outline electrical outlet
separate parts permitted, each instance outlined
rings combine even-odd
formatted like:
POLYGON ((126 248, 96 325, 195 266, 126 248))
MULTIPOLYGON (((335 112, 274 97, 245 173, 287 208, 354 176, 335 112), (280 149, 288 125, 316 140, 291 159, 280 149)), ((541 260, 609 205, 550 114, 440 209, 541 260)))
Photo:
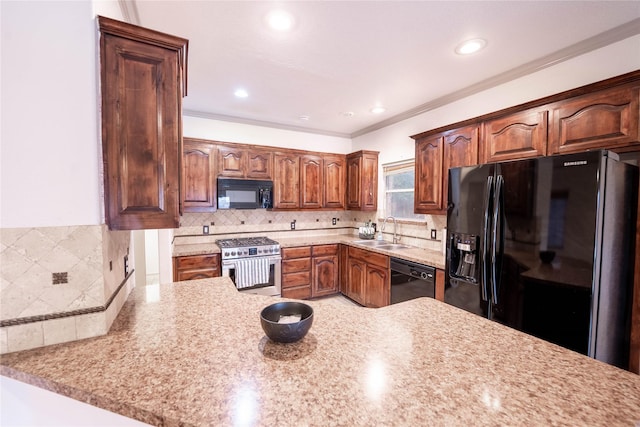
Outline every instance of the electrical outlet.
POLYGON ((296 225, 296 221, 295 220, 290 223, 291 230, 295 230, 296 225))
POLYGON ((205 225, 203 225, 203 234, 209 234, 209 226, 205 225))
POLYGON ((435 240, 437 238, 437 234, 436 229, 431 229, 431 239, 435 240))
POLYGON ((332 225, 336 225, 337 221, 337 220, 336 218, 332 218, 332 225))
POLYGON ((127 276, 129 272, 128 259, 128 255, 125 255, 124 258, 124 273, 125 277, 127 276))

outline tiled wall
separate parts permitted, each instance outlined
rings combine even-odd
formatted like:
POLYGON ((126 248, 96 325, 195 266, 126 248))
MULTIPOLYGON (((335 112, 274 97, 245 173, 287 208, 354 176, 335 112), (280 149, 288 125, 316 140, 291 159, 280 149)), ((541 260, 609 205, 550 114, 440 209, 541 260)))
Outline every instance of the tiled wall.
POLYGON ((0 311, 0 352, 5 353, 105 334, 122 306, 134 284, 132 276, 121 289, 117 289, 124 281, 124 256, 129 252, 130 232, 110 232, 104 225, 0 229, 0 278, 1 288, 0 311))
MULTIPOLYGON (((314 211, 306 212, 270 211, 261 209, 253 210, 220 210, 213 213, 185 213, 181 218, 181 227, 173 232, 177 242, 185 243, 189 237, 198 236, 203 236, 203 226, 207 225, 211 236, 245 235, 255 235, 267 233, 272 236, 292 237, 302 233, 308 235, 328 233, 347 234, 357 233, 357 228, 369 220, 377 223, 379 228, 382 224, 377 212, 341 211, 314 211), (295 220, 295 231, 291 229, 291 224, 295 220), (332 218, 336 218, 336 225, 332 224, 332 218)), ((411 222, 402 221, 397 224, 397 233, 403 243, 419 247, 441 251, 442 245, 441 239, 446 225, 446 216, 428 216, 425 223, 411 222), (436 229, 436 239, 431 239, 431 229, 436 229)), ((385 227, 385 240, 392 240, 393 227, 391 223, 385 227)))

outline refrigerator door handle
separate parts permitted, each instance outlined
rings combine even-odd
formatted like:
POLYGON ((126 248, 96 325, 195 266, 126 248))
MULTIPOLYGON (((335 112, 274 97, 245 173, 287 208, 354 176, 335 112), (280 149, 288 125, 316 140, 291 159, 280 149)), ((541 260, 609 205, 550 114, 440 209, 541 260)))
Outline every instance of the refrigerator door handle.
POLYGON ((498 304, 498 292, 501 270, 501 262, 503 254, 503 242, 502 244, 504 222, 503 219, 503 206, 504 204, 503 189, 504 180, 502 175, 498 175, 496 178, 494 194, 492 234, 491 261, 491 300, 494 305, 498 304), (499 236, 497 231, 500 231, 499 236))
POLYGON ((482 234, 482 265, 481 288, 481 296, 483 301, 489 301, 488 288, 489 279, 488 268, 488 252, 489 237, 490 217, 491 201, 493 197, 493 176, 489 176, 487 179, 485 194, 482 234))

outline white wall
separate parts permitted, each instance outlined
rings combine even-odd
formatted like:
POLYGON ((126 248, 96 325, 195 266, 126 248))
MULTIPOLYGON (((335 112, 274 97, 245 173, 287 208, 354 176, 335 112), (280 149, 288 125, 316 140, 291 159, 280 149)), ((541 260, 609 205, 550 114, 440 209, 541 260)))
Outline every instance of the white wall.
POLYGON ((351 152, 351 139, 338 137, 314 134, 238 123, 226 122, 196 117, 184 116, 183 121, 184 136, 219 141, 262 145, 286 148, 301 149, 311 151, 346 154, 351 152))
POLYGON ((0 228, 101 224, 103 215, 101 200, 100 153, 98 98, 98 36, 95 20, 95 10, 118 18, 119 9, 116 1, 96 3, 96 10, 91 1, 1 1, 1 53, 0 228))
POLYGON ((98 157, 96 46, 95 29, 91 2, 2 2, 2 104, 1 201, 0 226, 5 227, 100 224, 98 157))

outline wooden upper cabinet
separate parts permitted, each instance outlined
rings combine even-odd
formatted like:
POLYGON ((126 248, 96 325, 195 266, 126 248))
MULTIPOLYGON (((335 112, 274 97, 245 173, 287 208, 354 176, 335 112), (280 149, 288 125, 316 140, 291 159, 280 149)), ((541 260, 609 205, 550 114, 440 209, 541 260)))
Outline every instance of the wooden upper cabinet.
POLYGON ((276 153, 274 156, 274 190, 273 209, 298 209, 300 206, 300 176, 299 171, 300 167, 300 156, 296 154, 276 153))
POLYGON ((241 178, 244 178, 245 174, 247 159, 247 150, 240 147, 226 146, 220 145, 218 148, 218 157, 219 161, 218 172, 218 176, 241 178))
POLYGON ((350 154, 346 156, 347 166, 347 182, 346 191, 347 209, 365 211, 377 211, 378 171, 378 152, 370 151, 360 151, 350 154))
POLYGON ((533 109, 516 113, 483 123, 483 129, 481 163, 487 163, 543 156, 547 154, 547 131, 548 111, 544 109, 533 109))
POLYGON ((414 212, 428 214, 442 214, 446 208, 448 185, 448 170, 451 168, 478 164, 479 138, 479 125, 472 125, 461 128, 450 130, 445 132, 416 139, 414 202, 414 212))
POLYGON ((247 155, 247 162, 246 177, 254 179, 270 180, 272 179, 272 175, 273 153, 270 151, 259 149, 249 149, 247 155))
POLYGON ((216 161, 215 163, 216 148, 213 143, 196 139, 184 138, 183 159, 182 189, 183 207, 183 212, 212 212, 216 210, 216 161))
POLYGON ((324 182, 323 189, 324 193, 323 200, 323 208, 340 209, 344 209, 345 205, 345 166, 346 160, 344 156, 337 156, 331 155, 329 156, 324 156, 324 169, 323 176, 324 182))
POLYGON ((301 190, 300 197, 300 208, 321 208, 323 204, 322 196, 323 174, 323 160, 320 156, 310 155, 303 155, 300 159, 300 186, 301 190))
POLYGON ((639 122, 640 118, 639 110, 640 87, 626 87, 602 91, 561 102, 552 109, 548 148, 549 154, 559 154, 581 152, 586 150, 607 148, 611 149, 622 148, 640 144, 639 122))
POLYGON ((272 171, 273 153, 269 150, 239 145, 218 145, 218 155, 219 159, 218 166, 218 176, 234 178, 240 178, 270 180, 272 179, 272 171))
POLYGON ((414 213, 441 213, 444 207, 443 204, 442 184, 444 141, 444 137, 440 134, 437 135, 418 139, 415 146, 415 176, 414 199, 414 213))
POLYGON ((442 190, 443 204, 443 208, 446 208, 448 197, 448 170, 451 168, 478 165, 479 137, 479 125, 473 125, 467 127, 446 132, 444 135, 443 172, 442 176, 443 186, 442 190))
POLYGON ((106 222, 110 229, 134 230, 140 229, 179 228, 180 181, 182 146, 182 98, 186 84, 183 72, 186 66, 186 55, 188 40, 99 16, 102 114, 102 138, 104 169, 106 222))

